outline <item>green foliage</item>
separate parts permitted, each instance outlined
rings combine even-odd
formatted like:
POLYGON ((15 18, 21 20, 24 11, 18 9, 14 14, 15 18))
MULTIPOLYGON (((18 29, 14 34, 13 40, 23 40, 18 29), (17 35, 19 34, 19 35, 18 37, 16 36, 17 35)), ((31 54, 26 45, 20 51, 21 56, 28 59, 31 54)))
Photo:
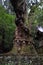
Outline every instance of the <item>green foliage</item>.
MULTIPOLYGON (((7 14, 5 9, 1 6, 0 7, 0 29, 4 29, 5 33, 5 37, 4 41, 5 47, 9 47, 12 43, 13 45, 13 40, 15 29, 16 27, 14 22, 15 18, 15 15, 13 15, 7 14)), ((1 34, 0 36, 1 38, 1 34)), ((0 32, 1 32, 1 31, 0 30, 0 32)))
POLYGON ((32 23, 31 25, 33 26, 31 27, 33 32, 32 34, 34 34, 36 31, 36 27, 39 25, 43 27, 43 9, 41 9, 37 7, 35 10, 33 16, 32 14, 30 19, 32 23))

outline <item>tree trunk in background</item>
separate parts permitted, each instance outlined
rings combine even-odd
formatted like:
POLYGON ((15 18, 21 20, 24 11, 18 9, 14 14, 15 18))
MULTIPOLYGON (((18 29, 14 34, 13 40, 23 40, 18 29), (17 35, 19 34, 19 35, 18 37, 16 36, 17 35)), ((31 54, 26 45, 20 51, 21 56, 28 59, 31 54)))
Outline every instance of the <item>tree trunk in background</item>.
POLYGON ((16 14, 16 19, 15 23, 17 27, 15 33, 14 46, 13 50, 14 49, 17 51, 14 53, 18 52, 16 53, 25 54, 23 53, 27 54, 26 53, 30 54, 34 53, 32 54, 37 54, 32 44, 31 45, 32 38, 30 37, 29 28, 26 27, 25 22, 27 18, 27 11, 26 4, 25 0, 17 0, 19 1, 15 0, 10 0, 16 14), (31 50, 32 48, 32 52, 31 50))

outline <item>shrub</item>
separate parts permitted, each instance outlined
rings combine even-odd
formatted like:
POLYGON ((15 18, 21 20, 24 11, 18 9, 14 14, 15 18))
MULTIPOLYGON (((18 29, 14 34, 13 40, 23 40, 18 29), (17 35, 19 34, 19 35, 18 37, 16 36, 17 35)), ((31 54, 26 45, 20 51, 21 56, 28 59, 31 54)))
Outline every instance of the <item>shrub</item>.
POLYGON ((6 10, 1 6, 0 7, 0 37, 1 43, 0 44, 4 46, 1 46, 5 49, 3 50, 7 50, 11 49, 11 48, 13 45, 13 41, 15 29, 16 27, 14 22, 15 18, 15 15, 13 15, 7 14, 6 10), (4 39, 1 38, 4 37, 4 39), (4 30, 4 34, 3 32, 4 30), (2 42, 3 40, 3 44, 2 42))

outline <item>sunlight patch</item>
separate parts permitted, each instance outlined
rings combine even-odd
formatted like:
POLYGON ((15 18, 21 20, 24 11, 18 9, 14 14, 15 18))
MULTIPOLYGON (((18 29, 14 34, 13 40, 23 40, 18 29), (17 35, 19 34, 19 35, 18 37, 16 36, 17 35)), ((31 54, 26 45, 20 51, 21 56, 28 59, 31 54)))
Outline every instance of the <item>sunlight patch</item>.
POLYGON ((39 26, 41 27, 38 27, 38 30, 42 32, 43 32, 43 27, 39 26))

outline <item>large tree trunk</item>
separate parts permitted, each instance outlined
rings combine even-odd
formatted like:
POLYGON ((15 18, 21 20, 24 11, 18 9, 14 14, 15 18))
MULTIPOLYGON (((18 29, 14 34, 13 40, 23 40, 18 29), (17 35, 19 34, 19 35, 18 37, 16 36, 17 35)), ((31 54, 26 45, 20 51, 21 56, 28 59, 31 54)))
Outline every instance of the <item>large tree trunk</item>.
POLYGON ((11 3, 13 7, 16 14, 16 21, 15 22, 16 26, 20 28, 22 32, 23 30, 24 34, 28 36, 29 32, 28 28, 26 27, 24 23, 25 23, 26 19, 26 15, 27 11, 26 8, 26 4, 25 0, 10 0, 11 3))

